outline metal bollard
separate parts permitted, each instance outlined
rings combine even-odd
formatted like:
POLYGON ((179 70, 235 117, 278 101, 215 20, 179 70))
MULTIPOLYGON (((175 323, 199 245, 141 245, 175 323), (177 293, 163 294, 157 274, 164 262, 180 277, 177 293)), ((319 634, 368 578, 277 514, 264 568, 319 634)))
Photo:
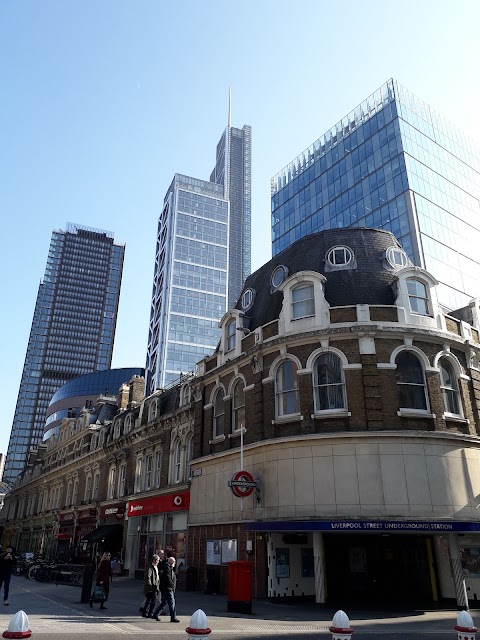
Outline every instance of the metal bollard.
POLYGON ((355 630, 350 627, 350 622, 348 617, 343 610, 338 610, 334 616, 332 622, 332 626, 329 627, 329 629, 332 634, 332 640, 350 640, 351 636, 355 630))
POLYGON ((20 610, 13 616, 8 626, 8 629, 3 632, 2 637, 5 638, 29 638, 32 633, 29 627, 29 623, 27 614, 22 610, 20 610))
POLYGON ((203 610, 199 609, 195 611, 191 618, 189 627, 186 628, 189 640, 207 640, 211 630, 208 626, 208 622, 207 617, 203 610))
POLYGON ((457 616, 457 624, 454 628, 457 633, 457 640, 475 640, 476 636, 477 630, 473 623, 473 619, 467 611, 460 611, 457 616))

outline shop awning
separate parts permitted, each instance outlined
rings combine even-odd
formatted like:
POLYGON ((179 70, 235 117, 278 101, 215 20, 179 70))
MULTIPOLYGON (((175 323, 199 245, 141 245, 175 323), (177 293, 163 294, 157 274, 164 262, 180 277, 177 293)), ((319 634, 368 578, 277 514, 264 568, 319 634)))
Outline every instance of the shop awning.
POLYGON ((83 539, 93 542, 97 542, 103 539, 118 533, 123 529, 123 525, 119 524, 114 524, 110 525, 102 525, 98 527, 83 537, 83 539))
POLYGON ((58 533, 57 535, 56 533, 56 538, 60 540, 65 540, 70 539, 72 538, 72 534, 68 533, 58 533))

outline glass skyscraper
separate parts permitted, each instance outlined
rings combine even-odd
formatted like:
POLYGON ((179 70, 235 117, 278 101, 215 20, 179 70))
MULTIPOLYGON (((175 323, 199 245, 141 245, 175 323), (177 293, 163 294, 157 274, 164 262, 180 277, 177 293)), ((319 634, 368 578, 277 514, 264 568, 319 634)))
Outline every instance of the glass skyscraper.
POLYGON ((44 433, 47 408, 54 393, 67 381, 90 372, 109 369, 111 363, 124 257, 124 246, 115 244, 111 233, 70 223, 65 230, 53 231, 44 278, 39 288, 8 448, 3 480, 12 483, 25 466, 29 452, 40 444, 44 433))
POLYGON ((246 125, 241 129, 230 127, 230 121, 217 146, 216 163, 209 181, 176 174, 167 192, 158 224, 153 287, 146 364, 146 386, 147 394, 169 385, 182 374, 194 370, 197 362, 216 348, 219 338, 219 321, 228 309, 234 305, 242 289, 244 279, 250 274, 251 258, 251 128, 246 125))
POLYGON ((471 298, 480 297, 480 156, 469 139, 430 107, 404 88, 396 80, 390 80, 338 123, 272 179, 272 240, 274 256, 303 235, 326 229, 353 226, 375 227, 393 232, 415 264, 432 273, 439 281, 438 293, 440 302, 448 308, 454 309, 467 305, 471 298))

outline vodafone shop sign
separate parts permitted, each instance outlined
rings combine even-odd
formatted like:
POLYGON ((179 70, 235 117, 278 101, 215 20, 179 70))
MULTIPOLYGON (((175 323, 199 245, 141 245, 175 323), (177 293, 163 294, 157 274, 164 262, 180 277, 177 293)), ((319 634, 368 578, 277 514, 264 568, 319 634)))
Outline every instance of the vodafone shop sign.
POLYGON ((171 493, 167 495, 159 495, 138 500, 129 501, 128 506, 128 517, 134 517, 176 511, 188 510, 190 503, 190 491, 181 491, 176 493, 171 493))

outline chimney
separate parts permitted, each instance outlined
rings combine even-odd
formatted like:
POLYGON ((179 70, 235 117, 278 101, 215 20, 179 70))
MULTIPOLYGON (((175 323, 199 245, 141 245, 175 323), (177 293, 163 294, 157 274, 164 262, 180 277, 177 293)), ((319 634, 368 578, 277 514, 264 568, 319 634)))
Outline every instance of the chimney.
POLYGON ((133 376, 129 383, 130 390, 129 397, 129 406, 137 406, 142 402, 144 398, 145 380, 143 376, 133 376))

